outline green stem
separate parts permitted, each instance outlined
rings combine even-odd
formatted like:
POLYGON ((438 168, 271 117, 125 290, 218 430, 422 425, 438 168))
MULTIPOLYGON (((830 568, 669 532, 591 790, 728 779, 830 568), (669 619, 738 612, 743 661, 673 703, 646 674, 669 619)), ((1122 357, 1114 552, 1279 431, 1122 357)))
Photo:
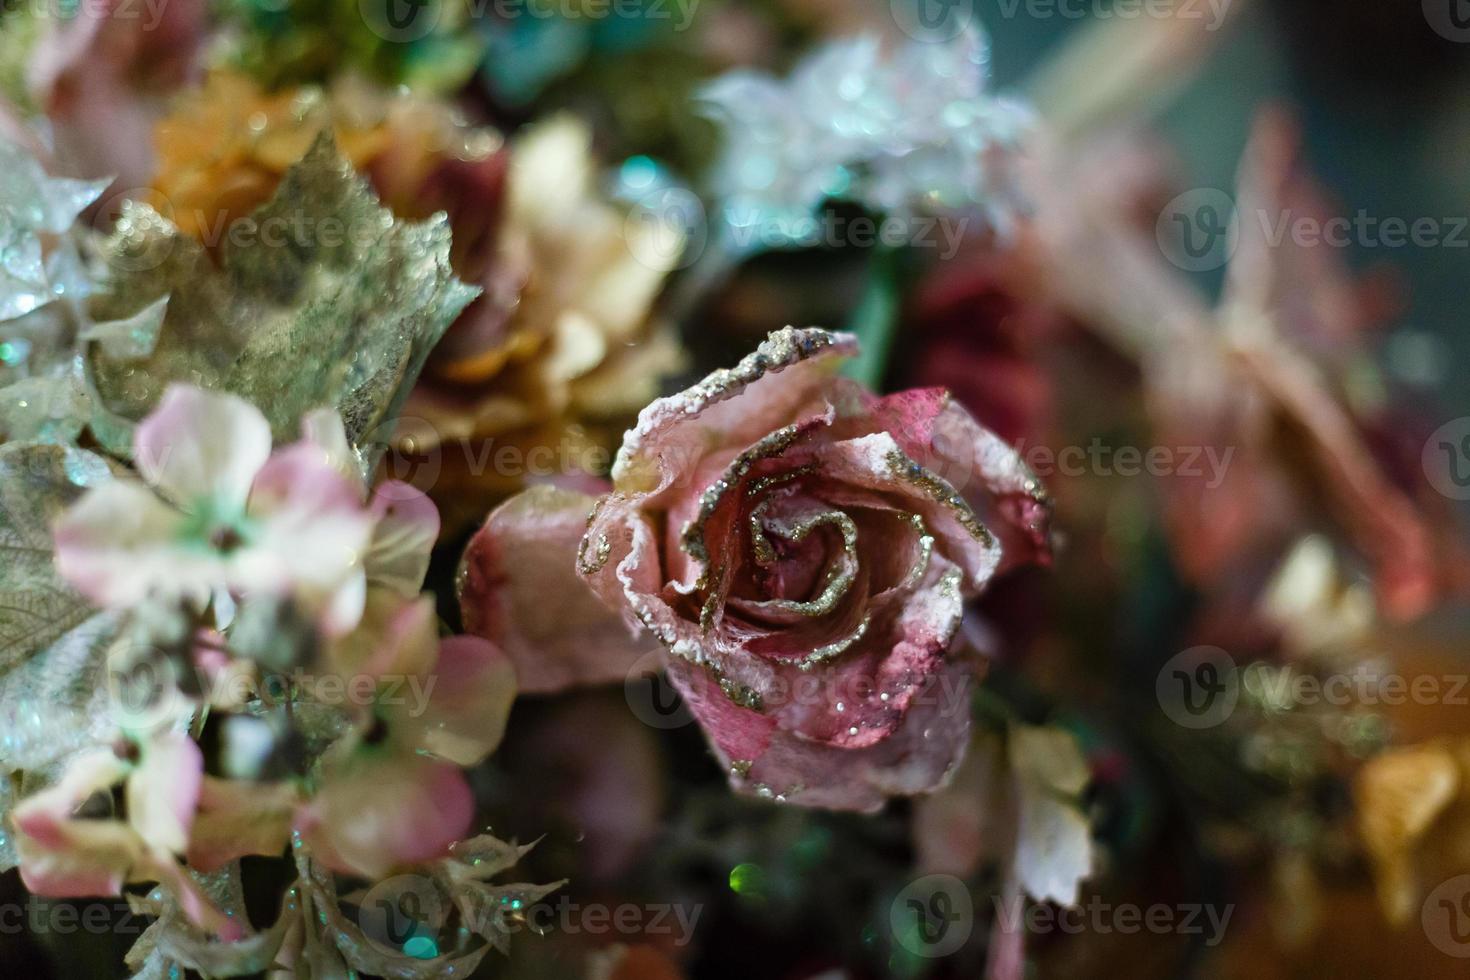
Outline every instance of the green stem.
POLYGON ((867 285, 847 328, 858 337, 861 347, 861 353, 846 366, 845 374, 875 390, 879 389, 886 374, 899 319, 901 294, 901 266, 899 250, 879 244, 875 249, 870 261, 867 285))

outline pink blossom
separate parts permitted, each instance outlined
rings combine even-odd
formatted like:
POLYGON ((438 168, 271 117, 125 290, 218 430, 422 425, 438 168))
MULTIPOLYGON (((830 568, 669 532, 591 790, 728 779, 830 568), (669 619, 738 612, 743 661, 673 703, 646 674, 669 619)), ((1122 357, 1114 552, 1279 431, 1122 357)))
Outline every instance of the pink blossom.
POLYGON ((147 599, 187 599, 202 607, 213 593, 290 595, 310 608, 326 608, 359 577, 379 516, 362 504, 360 489, 340 473, 318 446, 305 441, 271 453, 270 427, 258 409, 236 396, 177 385, 167 390, 158 408, 138 426, 134 444, 135 464, 145 483, 123 478, 96 486, 63 515, 54 530, 60 574, 91 601, 108 608, 129 608, 147 599))
POLYGON ((140 745, 126 743, 127 753, 104 747, 75 757, 58 783, 18 803, 13 814, 21 872, 26 887, 36 894, 66 898, 120 894, 125 883, 158 881, 172 890, 193 922, 228 939, 237 938, 241 928, 214 908, 179 862, 186 849, 200 793, 203 760, 199 749, 185 734, 174 732, 155 736, 140 745), (123 818, 81 812, 95 805, 112 809, 112 792, 120 786, 123 793, 123 818))

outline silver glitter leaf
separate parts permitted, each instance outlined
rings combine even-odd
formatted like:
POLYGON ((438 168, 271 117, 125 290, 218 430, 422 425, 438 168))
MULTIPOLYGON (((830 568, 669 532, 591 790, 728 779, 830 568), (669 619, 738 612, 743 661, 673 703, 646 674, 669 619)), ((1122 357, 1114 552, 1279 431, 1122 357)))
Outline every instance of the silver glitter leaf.
POLYGON ((111 180, 89 181, 51 177, 24 148, 0 135, 0 322, 23 316, 56 298, 46 265, 42 235, 61 235, 70 228, 78 215, 103 192, 111 180))
POLYGON ((48 445, 11 444, 0 447, 0 547, 6 558, 0 565, 0 677, 53 643, 93 614, 84 600, 61 581, 55 569, 50 528, 63 509, 82 494, 88 485, 74 481, 87 472, 106 474, 107 468, 100 458, 80 450, 48 445))
MULTIPOLYGON (((55 572, 50 527, 61 510, 96 480, 110 478, 108 465, 98 456, 63 446, 11 444, 0 447, 0 549, 6 558, 0 565, 0 776, 8 791, 0 796, 0 828, 6 827, 6 812, 17 789, 30 789, 51 781, 69 756, 108 738, 112 731, 104 672, 104 648, 115 633, 115 620, 107 614, 97 614, 61 581, 55 572)), ((0 868, 14 863, 9 840, 0 840, 0 868)))
POLYGON ((288 171, 272 201, 229 227, 218 267, 203 246, 145 205, 128 204, 106 248, 110 291, 98 300, 97 319, 124 320, 169 294, 167 311, 150 353, 142 357, 98 343, 87 354, 96 388, 106 410, 135 421, 147 414, 169 383, 180 382, 234 392, 260 405, 278 439, 294 439, 302 414, 322 406, 340 410, 353 445, 383 442, 378 430, 393 420, 435 342, 478 291, 454 278, 449 263, 450 232, 443 214, 423 223, 396 221, 336 150, 329 134, 323 134, 303 159, 288 171))

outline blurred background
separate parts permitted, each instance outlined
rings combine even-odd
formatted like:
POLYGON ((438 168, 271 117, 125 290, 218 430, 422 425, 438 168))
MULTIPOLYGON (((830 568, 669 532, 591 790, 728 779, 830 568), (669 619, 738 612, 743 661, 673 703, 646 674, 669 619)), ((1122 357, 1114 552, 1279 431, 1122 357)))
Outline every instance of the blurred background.
MULTIPOLYGON (((1024 971, 996 973, 1001 875, 991 866, 960 876, 976 906, 960 946, 941 955, 899 936, 891 923, 926 876, 924 835, 982 815, 977 800, 937 815, 903 800, 874 817, 816 813, 732 798, 696 725, 651 725, 628 707, 657 687, 520 699, 503 749, 473 777, 486 820, 501 837, 542 841, 517 871, 529 881, 569 880, 549 929, 530 919, 507 957, 488 957, 477 977, 696 980, 759 976, 788 980, 940 980, 992 976, 1214 978, 1454 976, 1466 970, 1470 933, 1440 939, 1419 912, 1390 924, 1371 856, 1354 842, 1362 798, 1356 767, 1385 745, 1438 745, 1470 735, 1470 707, 1454 699, 1304 720, 1268 705, 1230 729, 1188 738, 1153 717, 1155 676, 1179 649, 1209 642, 1272 665, 1286 658, 1288 629, 1260 626, 1257 606, 1278 568, 1259 566, 1200 585, 1149 491, 1086 480, 1055 489, 1072 545, 1050 572, 1025 573, 987 596, 982 611, 1002 647, 987 687, 1009 716, 1066 726, 1084 747, 1094 782, 1086 799, 1102 856, 1077 929, 1042 922, 1027 940, 1024 971), (1123 906, 1175 916, 1162 928, 1118 928, 1123 906), (624 931, 588 923, 586 909, 632 909, 624 931)), ((1470 293, 1470 7, 1461 0, 1183 0, 1170 17, 1139 13, 1168 5, 1104 0, 917 0, 989 33, 993 90, 1029 98, 1047 122, 1121 137, 1148 156, 1076 158, 1071 187, 1134 210, 1146 241, 1160 228, 1157 262, 1215 299, 1226 287, 1228 265, 1183 270, 1166 241, 1170 203, 1209 188, 1232 196, 1262 111, 1283 110, 1299 126, 1302 159, 1333 214, 1364 218, 1333 257, 1374 288, 1360 302, 1376 304, 1368 380, 1344 371, 1413 420, 1382 437, 1400 483, 1423 487, 1418 461, 1425 433, 1470 414, 1470 293), (1426 220, 1422 242, 1400 240, 1383 223, 1426 220)), ((690 8, 694 30, 672 31, 669 20, 503 19, 487 4, 470 24, 480 43, 472 56, 447 47, 413 57, 369 46, 362 62, 395 82, 434 87, 512 139, 530 123, 567 109, 588 120, 611 188, 630 160, 697 188, 719 149, 720 131, 688 108, 693 87, 739 64, 784 74, 817 42, 865 30, 902 42, 912 0, 703 0, 690 8)), ((694 283, 700 266, 677 269, 660 299, 691 356, 663 391, 747 351, 768 330, 788 322, 858 323, 869 256, 860 250, 776 250, 744 257, 716 283, 694 283)), ((216 9, 235 58, 268 86, 326 81, 355 49, 356 13, 336 0, 229 0, 216 9)), ((1066 444, 1137 437, 1144 370, 1082 329, 1074 308, 1060 332, 1018 345, 1080 403, 1056 409, 1066 444), (1054 342, 1062 364, 1034 352, 1054 342)), ((114 976, 136 934, 132 924, 95 934, 0 919, 0 975, 38 977, 114 976)), ((1470 667, 1463 594, 1361 642, 1411 676, 1455 677, 1470 667)), ((876 379, 889 388, 934 380, 924 328, 950 309, 918 289, 902 303, 904 323, 876 379)), ((1412 784, 1389 822, 1434 824, 1444 836, 1424 888, 1470 873, 1470 791, 1420 820, 1412 784)), ((1003 288, 956 314, 970 334, 1025 320, 1003 288)), ((437 555, 432 580, 448 588, 472 526, 464 522, 437 555)), ((1434 498, 1445 541, 1463 537, 1464 503, 1434 498)), ((27 903, 14 872, 0 877, 0 903, 27 903)), ((1307 539, 1331 522, 1313 516, 1292 529, 1307 539)), ((1329 602, 1319 634, 1350 617, 1329 602)), ((1005 244, 986 239, 979 252, 1005 256, 1005 244)), ((467 508, 478 516, 504 486, 467 508)))

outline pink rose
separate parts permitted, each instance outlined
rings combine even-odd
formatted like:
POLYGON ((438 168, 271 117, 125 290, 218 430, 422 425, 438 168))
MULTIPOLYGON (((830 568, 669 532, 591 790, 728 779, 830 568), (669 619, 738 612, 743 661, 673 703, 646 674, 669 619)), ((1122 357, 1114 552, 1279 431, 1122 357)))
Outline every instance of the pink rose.
POLYGON ((973 666, 951 652, 965 606, 1003 568, 1046 555, 1048 506, 1043 491, 1015 453, 937 388, 878 397, 836 373, 857 343, 848 335, 788 328, 776 333, 732 370, 717 371, 691 389, 648 405, 626 437, 613 470, 613 491, 599 499, 540 487, 493 512, 467 554, 463 596, 467 628, 493 638, 516 660, 523 690, 550 690, 571 683, 622 679, 649 647, 645 630, 667 650, 664 665, 739 790, 806 805, 872 810, 890 796, 921 793, 940 785, 959 760, 967 738, 973 666), (607 627, 604 612, 566 580, 574 569, 606 607, 620 614, 634 633, 632 641, 607 627))

